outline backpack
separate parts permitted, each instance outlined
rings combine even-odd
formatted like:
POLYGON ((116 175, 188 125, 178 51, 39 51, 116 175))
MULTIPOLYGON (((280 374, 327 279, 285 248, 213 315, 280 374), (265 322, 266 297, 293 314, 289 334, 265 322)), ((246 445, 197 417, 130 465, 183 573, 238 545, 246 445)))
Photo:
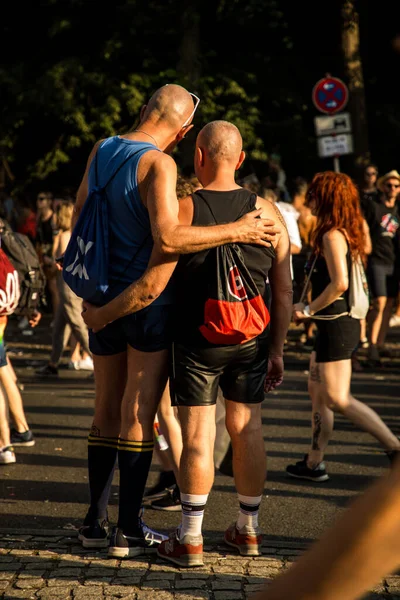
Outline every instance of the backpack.
POLYGON ((355 319, 364 319, 368 312, 370 304, 369 290, 366 276, 363 264, 360 257, 358 255, 356 258, 352 258, 352 262, 350 275, 349 292, 349 303, 350 305, 349 316, 355 319))
POLYGON ((132 157, 140 152, 143 148, 129 155, 117 168, 104 186, 98 186, 98 158, 99 148, 94 158, 95 178, 95 186, 90 190, 76 224, 72 232, 71 237, 64 255, 63 268, 63 277, 65 282, 78 297, 96 304, 101 303, 102 298, 109 288, 108 279, 109 239, 107 194, 105 190, 120 170, 132 157))
POLYGON ((204 323, 199 329, 201 333, 210 343, 218 345, 234 345, 244 343, 261 334, 269 324, 270 314, 245 263, 239 246, 235 244, 229 244, 215 248, 210 251, 214 260, 214 270, 210 277, 207 299, 204 306, 204 323))
POLYGON ((13 314, 18 306, 20 295, 20 291, 18 273, 2 248, 0 248, 0 316, 9 315, 13 314))
POLYGON ((20 295, 18 305, 14 313, 21 315, 31 315, 38 307, 41 302, 46 303, 45 296, 46 278, 40 264, 38 256, 34 246, 30 240, 26 235, 14 232, 7 222, 2 221, 1 246, 5 253, 17 272, 19 277, 20 295))

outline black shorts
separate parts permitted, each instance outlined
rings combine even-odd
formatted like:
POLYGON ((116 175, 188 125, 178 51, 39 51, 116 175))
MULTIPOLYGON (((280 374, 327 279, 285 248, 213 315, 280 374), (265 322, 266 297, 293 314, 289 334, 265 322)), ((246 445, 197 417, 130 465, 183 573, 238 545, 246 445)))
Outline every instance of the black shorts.
POLYGON ((317 328, 317 333, 314 348, 317 363, 331 362, 350 359, 360 340, 360 321, 347 316, 333 320, 329 321, 315 321, 317 328))
POLYGON ((399 292, 399 283, 400 275, 394 265, 390 265, 369 263, 367 273, 368 284, 373 298, 383 297, 390 298, 396 298, 399 292))
POLYGON ((172 340, 172 322, 173 318, 172 311, 172 307, 168 305, 158 306, 154 306, 150 306, 142 310, 112 322, 103 329, 96 333, 89 330, 89 346, 91 351, 94 355, 107 356, 114 355, 126 351, 128 345, 137 350, 144 352, 155 352, 169 348, 172 340))
POLYGON ((173 406, 201 406, 216 404, 217 395, 219 385, 225 398, 232 401, 251 404, 261 403, 264 398, 264 383, 267 372, 268 362, 269 336, 265 333, 252 340, 241 345, 196 347, 181 343, 173 343, 170 384, 172 402, 173 406))

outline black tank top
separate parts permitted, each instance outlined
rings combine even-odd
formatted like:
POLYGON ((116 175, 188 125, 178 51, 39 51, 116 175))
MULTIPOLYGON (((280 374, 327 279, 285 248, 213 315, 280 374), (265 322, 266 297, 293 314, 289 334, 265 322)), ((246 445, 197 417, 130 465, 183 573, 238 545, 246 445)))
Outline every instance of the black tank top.
MULTIPOLYGON (((324 290, 331 281, 326 261, 323 256, 319 256, 316 261, 311 278, 312 290, 312 300, 318 297, 324 290)), ((323 315, 323 314, 330 315, 341 314, 349 311, 350 307, 349 302, 349 287, 338 299, 317 313, 323 315)), ((346 256, 348 269, 349 278, 350 278, 351 260, 351 255, 348 247, 346 256)), ((311 259, 311 264, 314 259, 311 259)))
MULTIPOLYGON (((178 340, 189 340, 193 343, 208 344, 198 330, 199 326, 204 323, 204 304, 207 298, 209 273, 213 263, 212 250, 207 250, 192 254, 181 255, 175 273, 177 307, 176 331, 178 340)), ((192 225, 203 226, 230 223, 237 220, 245 214, 255 209, 257 195, 245 189, 240 188, 229 191, 199 190, 192 196, 194 209, 192 225)), ((274 246, 266 247, 254 245, 240 244, 245 262, 262 297, 266 298, 266 282, 275 254, 274 246)))

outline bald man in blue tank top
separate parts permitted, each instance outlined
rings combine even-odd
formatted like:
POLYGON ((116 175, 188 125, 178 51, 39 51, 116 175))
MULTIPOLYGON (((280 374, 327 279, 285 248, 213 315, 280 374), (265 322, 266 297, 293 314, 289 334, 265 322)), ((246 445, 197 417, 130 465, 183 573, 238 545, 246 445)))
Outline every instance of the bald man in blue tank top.
POLYGON ((261 211, 256 209, 237 222, 211 227, 195 227, 180 224, 178 218, 179 206, 176 194, 177 165, 169 154, 193 126, 192 121, 199 99, 181 86, 168 84, 158 89, 142 109, 138 126, 126 134, 105 139, 96 143, 88 159, 86 170, 77 195, 75 210, 75 222, 91 188, 96 184, 92 160, 97 152, 99 184, 104 185, 110 171, 114 171, 131 155, 131 159, 119 170, 107 190, 110 238, 109 245, 109 291, 104 300, 104 306, 96 307, 84 304, 84 319, 89 328, 90 348, 93 354, 96 392, 93 424, 88 440, 88 461, 90 496, 90 506, 79 534, 83 546, 89 548, 108 547, 108 556, 122 558, 136 556, 156 549, 166 536, 150 529, 142 520, 140 514, 144 490, 152 458, 154 417, 168 378, 168 349, 170 345, 173 295, 169 282, 179 254, 194 252, 231 242, 253 243, 266 246, 278 231, 273 220, 259 218, 261 211), (120 476, 118 522, 109 539, 109 527, 107 507, 117 456, 120 476))

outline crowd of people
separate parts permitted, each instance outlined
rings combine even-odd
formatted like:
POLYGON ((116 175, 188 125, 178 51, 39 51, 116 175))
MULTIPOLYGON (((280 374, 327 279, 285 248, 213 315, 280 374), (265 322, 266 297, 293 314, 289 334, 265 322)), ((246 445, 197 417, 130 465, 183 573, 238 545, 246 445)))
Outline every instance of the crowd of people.
MULTIPOLYGON (((400 175, 395 169, 381 176, 373 163, 365 167, 363 184, 357 186, 347 174, 326 171, 315 175, 310 181, 300 177, 287 181, 278 161, 271 161, 268 176, 261 181, 254 175, 241 179, 237 175, 245 159, 242 136, 235 125, 223 120, 208 123, 197 134, 192 178, 181 176, 171 152, 190 130, 200 99, 179 86, 169 84, 156 91, 141 112, 139 125, 125 134, 98 141, 92 149, 76 198, 54 199, 49 192, 38 193, 35 219, 28 211, 18 223, 12 209, 4 217, 34 242, 45 273, 52 314, 52 352, 47 364, 36 371, 39 376, 56 376, 65 347, 69 346, 71 368, 94 370, 95 400, 93 423, 88 439, 88 463, 90 503, 78 536, 84 548, 108 548, 109 557, 127 558, 155 550, 161 558, 185 568, 203 565, 202 521, 215 474, 215 446, 222 445, 218 467, 229 461, 238 497, 238 516, 225 531, 224 541, 242 556, 261 555, 262 534, 257 523, 267 473, 261 414, 263 397, 283 381, 285 343, 291 322, 303 329, 302 344, 310 350, 309 389, 311 412, 311 446, 302 460, 287 467, 287 475, 321 484, 329 478, 323 459, 334 428, 334 412, 341 414, 379 441, 390 465, 396 464, 400 441, 373 409, 355 399, 350 392, 352 369, 380 369, 389 327, 400 323, 399 283, 400 279, 399 209, 400 175), (60 261, 80 223, 80 215, 94 186, 107 186, 109 242, 108 286, 96 302, 78 297, 64 280, 60 261), (141 519, 143 502, 156 509, 180 511, 181 519, 172 537, 153 530, 141 519), (107 508, 116 464, 120 472, 118 524, 111 531, 107 508), (369 304, 364 315, 355 317, 354 268, 364 277, 369 304), (154 488, 145 488, 155 446, 163 470, 154 488), (358 349, 367 348, 368 360, 361 366, 358 349)), ((6 411, 0 411, 0 455, 14 455, 6 411)), ((30 446, 35 441, 25 419, 18 426, 30 446)), ((0 381, 8 396, 3 370, 10 367, 5 354, 0 365, 0 381)), ((77 256, 84 268, 86 253, 77 256)))

